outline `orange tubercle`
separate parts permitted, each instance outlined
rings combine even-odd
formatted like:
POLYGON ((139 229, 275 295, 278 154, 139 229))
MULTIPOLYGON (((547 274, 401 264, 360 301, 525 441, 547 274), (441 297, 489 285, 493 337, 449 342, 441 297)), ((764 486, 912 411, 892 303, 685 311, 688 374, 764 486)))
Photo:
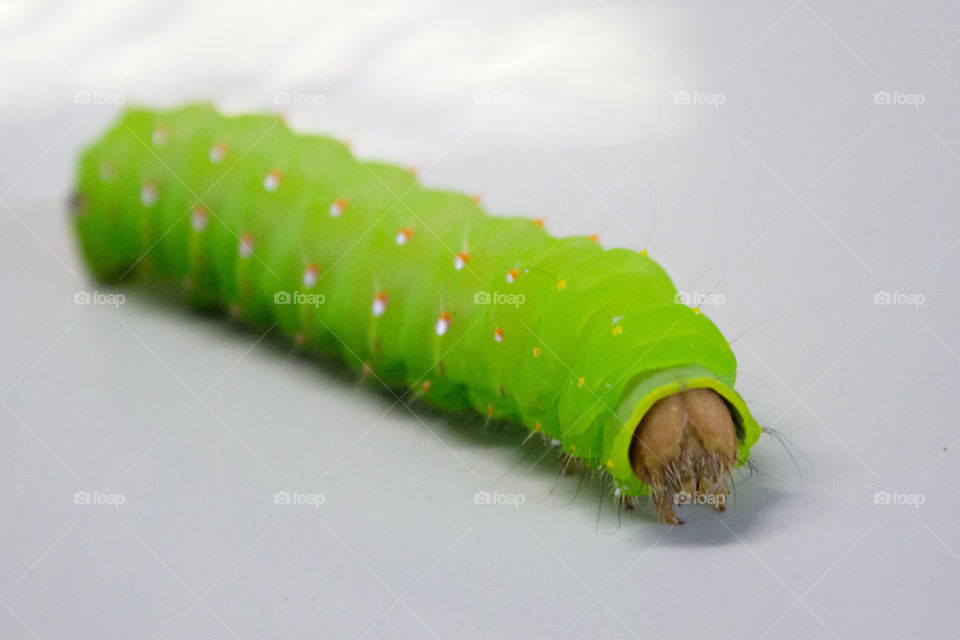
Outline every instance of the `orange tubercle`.
POLYGON ((266 191, 275 191, 281 182, 282 175, 279 170, 274 169, 269 171, 265 177, 263 182, 263 186, 266 191))
POLYGON ((210 149, 208 155, 209 161, 214 164, 218 164, 226 157, 227 151, 227 146, 223 143, 215 143, 210 149))
POLYGON ((388 296, 386 292, 381 291, 376 294, 372 306, 372 314, 376 317, 382 316, 386 309, 388 301, 388 296))
POLYGON ((192 228, 196 231, 202 231, 207 225, 207 221, 208 215, 206 210, 203 206, 199 205, 193 209, 191 216, 191 222, 192 228))
POLYGON ((247 258, 253 254, 254 240, 252 234, 244 232, 241 236, 238 248, 238 251, 240 258, 247 258))
POLYGON ((318 279, 319 271, 318 267, 316 263, 309 263, 304 272, 302 281, 305 287, 309 288, 315 285, 318 279))
POLYGON ((406 227, 400 229, 395 239, 397 245, 404 245, 413 237, 414 233, 413 229, 406 227))
POLYGON ((439 315, 435 325, 435 330, 438 336, 442 336, 446 334, 449 329, 451 322, 451 316, 449 312, 445 311, 439 315))
POLYGON ((329 213, 331 217, 340 217, 344 211, 347 207, 347 201, 342 198, 338 198, 333 200, 330 206, 329 213))

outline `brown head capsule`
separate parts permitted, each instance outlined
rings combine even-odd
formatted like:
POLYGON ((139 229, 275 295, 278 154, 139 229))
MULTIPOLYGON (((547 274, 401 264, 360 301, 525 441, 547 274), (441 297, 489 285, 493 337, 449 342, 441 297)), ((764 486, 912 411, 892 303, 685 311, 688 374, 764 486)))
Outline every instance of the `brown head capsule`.
POLYGON ((710 389, 690 389, 664 398, 656 402, 646 414, 635 431, 629 454, 632 468, 639 479, 649 486, 653 503, 661 520, 669 524, 683 524, 673 511, 676 505, 695 503, 709 504, 719 511, 723 510, 729 493, 728 478, 736 460, 738 442, 735 425, 727 405, 718 393, 710 389))

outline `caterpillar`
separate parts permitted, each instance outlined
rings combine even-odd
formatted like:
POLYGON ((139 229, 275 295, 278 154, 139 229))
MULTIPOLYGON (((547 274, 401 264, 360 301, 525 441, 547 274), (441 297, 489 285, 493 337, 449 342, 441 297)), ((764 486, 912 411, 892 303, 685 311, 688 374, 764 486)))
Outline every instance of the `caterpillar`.
POLYGON ((449 411, 474 410, 489 417, 514 421, 562 449, 565 460, 608 476, 616 499, 627 506, 648 493, 662 522, 679 523, 674 507, 705 495, 722 511, 732 469, 745 463, 762 430, 734 386, 737 364, 729 343, 707 316, 681 302, 670 277, 645 251, 601 247, 595 237, 552 237, 539 220, 487 215, 476 197, 423 187, 412 170, 356 159, 346 144, 324 136, 296 134, 276 115, 223 116, 211 104, 192 104, 169 110, 127 109, 101 139, 82 150, 70 209, 82 254, 94 278, 115 282, 129 278, 173 284, 191 306, 226 312, 252 327, 278 326, 283 335, 308 352, 338 356, 352 367, 449 411))

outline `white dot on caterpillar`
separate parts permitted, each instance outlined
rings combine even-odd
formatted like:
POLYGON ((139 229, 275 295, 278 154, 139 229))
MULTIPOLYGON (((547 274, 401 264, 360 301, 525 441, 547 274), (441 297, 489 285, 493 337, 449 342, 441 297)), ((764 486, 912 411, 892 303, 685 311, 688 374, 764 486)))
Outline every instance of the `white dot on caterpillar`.
POLYGON ((533 354, 534 358, 539 358, 541 354, 541 349, 538 347, 534 347, 533 350, 533 354))
POLYGON ((99 175, 100 179, 104 182, 111 182, 115 179, 116 175, 116 171, 113 165, 105 163, 101 165, 99 171, 99 175))
POLYGON ((395 239, 397 245, 403 246, 413 237, 414 233, 412 229, 404 227, 400 229, 395 239))
POLYGON ((263 185, 264 189, 269 192, 275 191, 279 186, 281 179, 281 173, 277 170, 270 170, 264 178, 263 185))
POLYGON ((248 258, 253 254, 254 242, 252 235, 248 233, 243 233, 241 236, 238 247, 238 253, 240 257, 244 259, 248 258))
POLYGON ((340 217, 345 209, 347 205, 346 200, 340 198, 333 200, 330 206, 329 211, 330 216, 336 218, 340 217))
POLYGON ((208 155, 209 161, 213 164, 219 164, 225 158, 227 151, 226 145, 222 143, 216 143, 210 149, 208 155))
POLYGON ((510 269, 507 273, 505 278, 507 283, 514 283, 519 276, 519 271, 516 269, 510 269))
POLYGON ((208 220, 207 212, 204 207, 198 206, 193 209, 191 216, 191 226, 196 231, 201 231, 206 228, 208 220))
POLYGON ((147 182, 142 185, 141 192, 141 201, 144 206, 151 207, 157 202, 158 194, 155 183, 151 182, 147 182))
POLYGON ((449 312, 444 311, 439 316, 436 322, 435 329, 438 336, 442 336, 446 334, 449 329, 451 322, 451 316, 449 312))
POLYGON ((318 279, 318 266, 314 263, 309 263, 304 272, 302 280, 304 286, 308 288, 313 287, 316 283, 318 279))
POLYGON ((500 327, 496 327, 494 331, 494 338, 496 342, 501 343, 504 338, 504 330, 500 327))
POLYGON ((471 258, 470 254, 466 252, 460 252, 456 254, 454 262, 454 266, 456 270, 462 270, 464 266, 468 263, 471 258))
POLYGON ((388 300, 388 296, 386 292, 378 292, 375 296, 372 305, 372 315, 375 317, 379 317, 383 315, 386 309, 388 300))
POLYGON ((152 134, 152 140, 155 145, 161 145, 166 144, 169 138, 169 134, 167 128, 163 126, 158 126, 160 127, 155 128, 152 134))

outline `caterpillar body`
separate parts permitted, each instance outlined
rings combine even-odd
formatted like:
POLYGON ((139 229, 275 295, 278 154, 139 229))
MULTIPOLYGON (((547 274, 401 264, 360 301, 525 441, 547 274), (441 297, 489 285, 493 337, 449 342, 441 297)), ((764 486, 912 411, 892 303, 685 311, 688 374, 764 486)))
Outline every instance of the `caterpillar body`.
POLYGON ((538 220, 487 215, 475 197, 422 187, 411 170, 355 159, 346 145, 331 138, 293 133, 276 115, 222 116, 213 106, 198 103, 167 111, 128 109, 102 139, 84 150, 78 166, 73 203, 75 229, 88 267, 99 280, 118 280, 130 276, 178 283, 191 305, 228 311, 250 325, 274 325, 304 349, 341 356, 347 363, 399 388, 413 388, 425 400, 450 410, 474 409, 485 415, 513 420, 559 444, 568 458, 608 474, 621 499, 651 493, 662 519, 676 523, 672 506, 683 491, 725 495, 728 470, 745 462, 761 430, 735 387, 736 360, 725 337, 705 315, 679 302, 671 278, 646 252, 602 248, 592 237, 551 237, 538 220))

